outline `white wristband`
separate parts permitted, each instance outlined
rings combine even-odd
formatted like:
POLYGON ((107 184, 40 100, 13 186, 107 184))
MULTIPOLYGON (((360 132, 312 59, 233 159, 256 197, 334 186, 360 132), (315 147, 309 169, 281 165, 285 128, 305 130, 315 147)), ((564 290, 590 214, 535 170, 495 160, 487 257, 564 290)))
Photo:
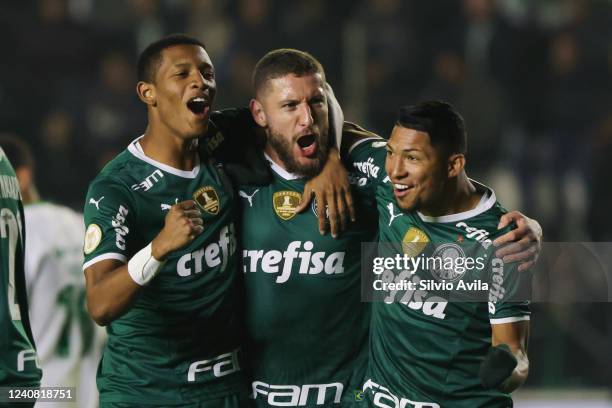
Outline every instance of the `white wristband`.
POLYGON ((148 283, 158 274, 165 262, 159 261, 154 258, 152 254, 152 244, 150 243, 134 255, 128 262, 128 272, 131 278, 138 284, 142 286, 146 285, 148 283))

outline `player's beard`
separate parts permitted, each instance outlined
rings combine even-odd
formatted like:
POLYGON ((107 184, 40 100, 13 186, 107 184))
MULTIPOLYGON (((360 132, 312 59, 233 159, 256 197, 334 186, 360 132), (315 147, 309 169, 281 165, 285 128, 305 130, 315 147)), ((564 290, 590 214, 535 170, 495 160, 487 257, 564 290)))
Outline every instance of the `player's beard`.
POLYGON ((325 164, 328 154, 328 138, 327 134, 316 137, 317 150, 314 156, 308 159, 308 163, 299 163, 293 154, 293 147, 296 142, 293 138, 290 142, 286 137, 270 128, 267 136, 268 142, 278 155, 288 172, 307 177, 313 177, 319 174, 325 164))

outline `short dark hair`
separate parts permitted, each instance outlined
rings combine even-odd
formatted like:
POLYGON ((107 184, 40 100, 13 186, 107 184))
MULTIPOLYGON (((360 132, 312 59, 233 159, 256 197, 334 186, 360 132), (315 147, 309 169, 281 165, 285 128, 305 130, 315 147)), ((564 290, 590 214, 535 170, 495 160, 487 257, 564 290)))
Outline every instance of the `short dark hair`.
POLYGON ((2 133, 0 136, 0 146, 5 153, 15 170, 20 167, 27 167, 34 170, 34 162, 33 155, 28 145, 17 136, 12 134, 2 133))
POLYGON ((171 34, 152 43, 145 48, 141 53, 138 59, 137 68, 137 75, 138 81, 142 81, 151 83, 154 82, 156 72, 161 63, 162 55, 162 51, 167 48, 176 45, 196 45, 206 49, 204 43, 197 39, 183 34, 171 34))
POLYGON ((319 73, 325 82, 325 75, 324 70, 320 62, 310 54, 306 52, 294 49, 283 48, 274 50, 269 52, 256 63, 252 77, 252 81, 253 91, 257 94, 265 84, 269 80, 281 77, 289 74, 293 74, 299 77, 319 73))
POLYGON ((464 120, 462 117, 451 104, 440 101, 425 101, 413 105, 400 108, 397 121, 397 125, 407 128, 428 132, 432 146, 441 151, 444 157, 459 153, 465 155, 467 150, 467 138, 464 120))

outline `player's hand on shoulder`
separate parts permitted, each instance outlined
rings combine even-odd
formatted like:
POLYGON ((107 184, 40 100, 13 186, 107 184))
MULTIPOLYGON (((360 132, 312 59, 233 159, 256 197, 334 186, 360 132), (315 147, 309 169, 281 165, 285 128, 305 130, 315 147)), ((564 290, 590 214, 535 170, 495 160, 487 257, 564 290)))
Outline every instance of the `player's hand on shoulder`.
POLYGON ((327 230, 327 223, 329 222, 331 233, 333 237, 337 237, 340 232, 345 230, 349 219, 354 222, 356 220, 354 203, 350 190, 350 185, 348 177, 348 173, 340 160, 338 153, 336 149, 331 149, 327 162, 321 172, 315 177, 309 180, 304 189, 302 201, 298 207, 297 212, 303 211, 309 204, 314 195, 316 199, 317 213, 319 224, 319 230, 323 235, 327 230))
POLYGON ((542 243, 542 229, 540 225, 537 221, 526 216, 518 211, 511 211, 500 218, 498 229, 504 228, 512 223, 516 224, 516 228, 499 237, 494 242, 494 246, 502 247, 496 251, 496 256, 500 258, 505 262, 520 262, 518 269, 523 272, 535 265, 541 251, 542 243))
POLYGON ((202 215, 194 200, 186 200, 173 205, 165 217, 165 224, 163 228, 153 241, 152 246, 152 253, 155 259, 160 260, 164 260, 169 253, 173 251, 181 248, 189 243, 204 231, 202 215))

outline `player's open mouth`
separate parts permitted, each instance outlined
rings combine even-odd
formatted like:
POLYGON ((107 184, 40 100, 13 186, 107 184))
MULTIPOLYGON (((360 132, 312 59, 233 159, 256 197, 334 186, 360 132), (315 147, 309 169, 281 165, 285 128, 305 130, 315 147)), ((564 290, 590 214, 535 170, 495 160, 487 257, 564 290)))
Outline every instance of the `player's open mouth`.
POLYGON ((308 134, 298 138, 297 142, 301 152, 303 156, 309 157, 316 153, 317 147, 316 138, 314 134, 308 134))
POLYGON ((407 194, 412 190, 413 190, 415 186, 413 185, 408 185, 396 183, 393 183, 394 195, 398 197, 399 197, 403 196, 407 194))
POLYGON ((200 97, 194 97, 187 102, 187 106, 190 111, 200 118, 205 118, 209 111, 210 105, 207 99, 200 97))

